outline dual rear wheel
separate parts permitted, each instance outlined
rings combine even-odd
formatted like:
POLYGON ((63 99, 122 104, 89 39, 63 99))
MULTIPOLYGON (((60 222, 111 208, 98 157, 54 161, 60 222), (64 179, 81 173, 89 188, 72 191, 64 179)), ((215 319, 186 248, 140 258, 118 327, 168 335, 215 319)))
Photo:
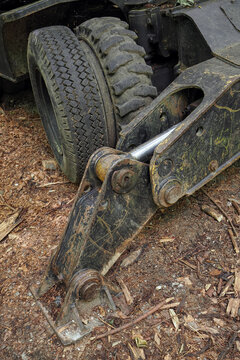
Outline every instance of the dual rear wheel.
POLYGON ((30 78, 35 99, 48 139, 55 157, 66 176, 74 183, 79 183, 90 155, 98 148, 102 146, 109 146, 114 147, 121 129, 132 120, 141 109, 150 103, 157 93, 156 88, 151 85, 152 68, 146 64, 144 58, 145 52, 143 48, 136 44, 136 34, 128 29, 128 24, 116 18, 95 18, 81 24, 74 33, 68 28, 64 26, 54 26, 36 30, 30 34, 28 46, 28 62, 30 78))

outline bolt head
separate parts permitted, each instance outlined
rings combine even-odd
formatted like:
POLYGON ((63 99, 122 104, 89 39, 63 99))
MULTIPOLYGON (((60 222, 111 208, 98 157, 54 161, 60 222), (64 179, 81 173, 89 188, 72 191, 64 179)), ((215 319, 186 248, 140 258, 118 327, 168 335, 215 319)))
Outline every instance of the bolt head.
POLYGON ((175 184, 166 189, 165 194, 165 200, 169 205, 173 205, 175 203, 181 198, 182 194, 182 188, 180 184, 175 184))
POLYGON ((168 207, 172 205, 178 201, 183 195, 183 189, 181 184, 178 180, 174 178, 169 178, 161 187, 158 198, 158 205, 162 207, 168 207))
POLYGON ((126 193, 130 191, 135 185, 137 180, 137 174, 133 171, 130 169, 122 169, 114 172, 112 176, 111 182, 113 190, 118 193, 126 193))

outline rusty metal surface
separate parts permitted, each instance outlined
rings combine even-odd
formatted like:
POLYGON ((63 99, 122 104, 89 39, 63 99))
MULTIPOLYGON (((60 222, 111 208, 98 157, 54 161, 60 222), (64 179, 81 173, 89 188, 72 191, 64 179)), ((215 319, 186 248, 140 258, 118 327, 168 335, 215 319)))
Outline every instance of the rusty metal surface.
POLYGON ((101 187, 96 188, 82 197, 81 194, 79 199, 81 206, 79 206, 77 201, 72 214, 64 237, 62 243, 57 252, 54 263, 54 270, 61 274, 64 280, 68 280, 73 272, 82 268, 93 268, 105 274, 109 268, 117 259, 121 254, 134 234, 140 231, 140 230, 156 210, 151 195, 151 187, 148 174, 148 165, 130 159, 126 158, 118 160, 111 166, 101 187), (122 171, 123 169, 133 173, 136 178, 134 182, 134 186, 126 192, 120 194, 115 192, 112 187, 112 176, 117 171, 122 171), (141 201, 142 207, 137 206, 141 201), (71 239, 69 242, 69 235, 71 235, 71 239))
POLYGON ((202 89, 204 94, 204 98, 197 108, 183 121, 178 125, 165 142, 156 147, 154 154, 151 161, 150 170, 153 192, 154 201, 160 206, 169 206, 181 197, 185 195, 190 195, 214 177, 233 162, 237 160, 240 156, 240 99, 239 95, 240 91, 240 70, 216 59, 212 59, 187 70, 175 81, 175 89, 178 85, 180 91, 184 84, 198 87, 202 89), (169 203, 165 199, 170 189, 167 185, 170 181, 175 182, 175 186, 172 185, 169 203), (171 167, 166 171, 166 165, 171 163, 171 167))
POLYGON ((62 241, 52 257, 46 272, 38 289, 34 291, 34 295, 37 300, 57 282, 64 281, 68 290, 56 322, 54 324, 39 302, 39 305, 53 329, 63 344, 66 345, 78 340, 90 331, 92 326, 90 322, 87 328, 81 323, 81 317, 76 308, 76 303, 80 300, 82 310, 86 305, 89 309, 97 305, 94 298, 100 299, 103 290, 111 307, 115 308, 108 286, 103 277, 118 258, 132 239, 152 216, 157 209, 152 199, 148 165, 134 160, 127 154, 122 154, 113 161, 112 154, 113 150, 109 148, 109 168, 102 184, 95 172, 96 163, 106 156, 106 148, 96 152, 90 159, 83 179, 62 241), (134 176, 134 182, 128 180, 134 176))

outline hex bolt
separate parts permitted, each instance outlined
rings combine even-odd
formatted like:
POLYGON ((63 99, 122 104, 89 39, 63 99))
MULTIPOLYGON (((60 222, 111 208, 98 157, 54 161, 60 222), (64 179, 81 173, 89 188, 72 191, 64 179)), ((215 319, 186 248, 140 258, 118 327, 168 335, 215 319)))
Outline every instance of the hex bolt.
POLYGON ((175 203, 183 196, 183 191, 181 183, 178 180, 174 179, 169 179, 168 181, 163 184, 160 190, 158 198, 158 202, 160 206, 167 207, 174 204, 175 203))

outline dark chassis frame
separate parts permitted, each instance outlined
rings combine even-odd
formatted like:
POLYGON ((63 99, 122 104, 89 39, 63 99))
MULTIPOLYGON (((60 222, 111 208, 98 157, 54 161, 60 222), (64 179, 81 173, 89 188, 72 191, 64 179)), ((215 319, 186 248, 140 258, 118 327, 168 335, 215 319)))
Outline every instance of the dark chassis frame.
MULTIPOLYGON (((152 65, 154 73, 153 79, 153 85, 157 87, 159 92, 166 88, 182 70, 211 58, 214 53, 214 39, 218 36, 213 36, 211 28, 207 40, 195 20, 195 13, 200 3, 204 5, 205 1, 198 2, 198 6, 187 9, 179 7, 174 7, 175 1, 170 0, 166 6, 166 0, 156 0, 151 2, 142 0, 104 0, 100 2, 96 0, 85 1, 73 0, 42 0, 38 1, 20 0, 6 0, 1 2, 0 9, 0 78, 8 80, 14 83, 20 82, 28 77, 28 72, 26 51, 29 33, 36 29, 53 25, 65 25, 73 29, 87 19, 103 16, 116 16, 129 23, 129 27, 137 33, 139 45, 143 46, 146 52, 146 60, 148 64, 152 65)), ((228 17, 234 16, 233 21, 238 21, 239 12, 234 9, 228 17)), ((217 22, 214 32, 222 31, 220 21, 214 17, 217 22)), ((207 33, 209 24, 205 23, 205 33, 207 33)))

